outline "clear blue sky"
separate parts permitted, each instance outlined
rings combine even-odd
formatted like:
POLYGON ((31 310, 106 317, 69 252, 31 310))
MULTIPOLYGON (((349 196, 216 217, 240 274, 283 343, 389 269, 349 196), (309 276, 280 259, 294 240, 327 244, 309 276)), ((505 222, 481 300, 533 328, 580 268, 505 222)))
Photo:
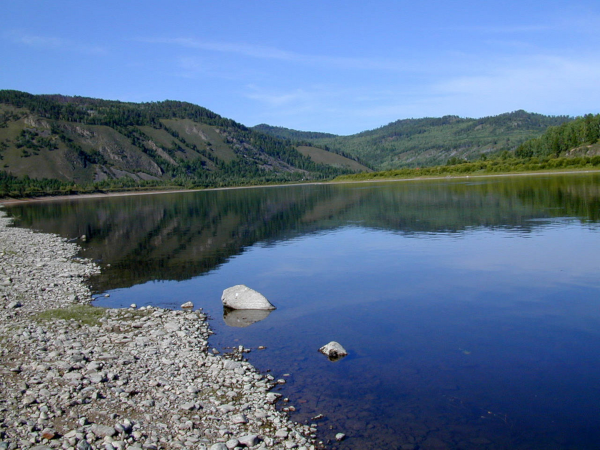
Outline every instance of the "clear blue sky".
POLYGON ((249 126, 264 123, 304 130, 351 134, 383 125, 398 119, 453 114, 465 117, 482 117, 520 109, 552 115, 580 115, 600 112, 600 1, 521 1, 357 1, 313 0, 244 1, 221 0, 169 1, 3 0, 0 25, 0 89, 16 89, 36 94, 57 93, 138 102, 171 99, 193 102, 249 126))

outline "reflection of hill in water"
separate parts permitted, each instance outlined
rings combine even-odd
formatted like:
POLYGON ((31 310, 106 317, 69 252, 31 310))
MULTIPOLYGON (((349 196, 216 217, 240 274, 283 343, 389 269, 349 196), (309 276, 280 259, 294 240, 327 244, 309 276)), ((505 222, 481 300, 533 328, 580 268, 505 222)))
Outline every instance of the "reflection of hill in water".
POLYGON ((412 235, 461 232, 476 227, 506 228, 526 232, 544 224, 530 219, 573 216, 586 220, 598 221, 600 213, 600 176, 515 177, 472 182, 441 181, 267 188, 144 196, 133 196, 12 206, 9 211, 18 218, 20 225, 72 238, 86 234, 84 256, 103 261, 103 273, 92 280, 92 286, 97 291, 126 287, 155 279, 184 280, 208 272, 258 242, 271 243, 304 235, 309 233, 351 225, 387 230, 412 235))

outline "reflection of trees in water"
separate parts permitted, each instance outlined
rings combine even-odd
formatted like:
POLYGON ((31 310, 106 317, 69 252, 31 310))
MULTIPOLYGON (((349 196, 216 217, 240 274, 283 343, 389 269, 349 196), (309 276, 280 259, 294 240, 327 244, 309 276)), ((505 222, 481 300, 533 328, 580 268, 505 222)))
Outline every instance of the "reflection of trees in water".
POLYGON ((500 228, 525 232, 544 224, 530 219, 571 216, 590 221, 598 221, 600 213, 600 175, 577 175, 569 176, 496 178, 474 181, 420 181, 383 184, 360 184, 267 188, 144 196, 132 196, 11 206, 10 213, 19 219, 17 224, 72 238, 85 234, 87 238, 84 255, 110 265, 103 268, 103 272, 92 280, 93 289, 100 291, 129 286, 155 279, 183 280, 208 272, 258 242, 270 244, 315 232, 356 224, 365 227, 394 231, 410 235, 463 232, 473 228, 500 228))

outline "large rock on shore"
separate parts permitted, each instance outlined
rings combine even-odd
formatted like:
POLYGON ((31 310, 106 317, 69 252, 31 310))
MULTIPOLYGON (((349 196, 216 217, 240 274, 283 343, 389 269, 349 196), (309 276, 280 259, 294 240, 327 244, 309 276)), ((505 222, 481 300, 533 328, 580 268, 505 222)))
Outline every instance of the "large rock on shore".
POLYGON ((276 309, 262 294, 244 285, 237 285, 224 290, 222 297, 223 306, 231 309, 240 310, 272 310, 276 309))

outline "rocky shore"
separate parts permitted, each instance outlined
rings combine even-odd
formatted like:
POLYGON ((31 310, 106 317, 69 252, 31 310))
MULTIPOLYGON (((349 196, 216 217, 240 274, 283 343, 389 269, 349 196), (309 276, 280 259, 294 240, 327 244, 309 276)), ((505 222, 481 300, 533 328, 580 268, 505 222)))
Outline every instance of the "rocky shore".
POLYGON ((0 449, 164 449, 199 449, 220 450, 244 448, 315 449, 316 425, 296 424, 274 406, 280 394, 269 392, 275 382, 272 377, 262 375, 241 357, 244 350, 225 356, 210 353, 207 340, 211 332, 202 310, 173 311, 157 308, 102 309, 89 306, 92 296, 84 281, 99 269, 91 262, 77 257, 78 247, 57 236, 9 227, 10 220, 0 208, 0 449))

